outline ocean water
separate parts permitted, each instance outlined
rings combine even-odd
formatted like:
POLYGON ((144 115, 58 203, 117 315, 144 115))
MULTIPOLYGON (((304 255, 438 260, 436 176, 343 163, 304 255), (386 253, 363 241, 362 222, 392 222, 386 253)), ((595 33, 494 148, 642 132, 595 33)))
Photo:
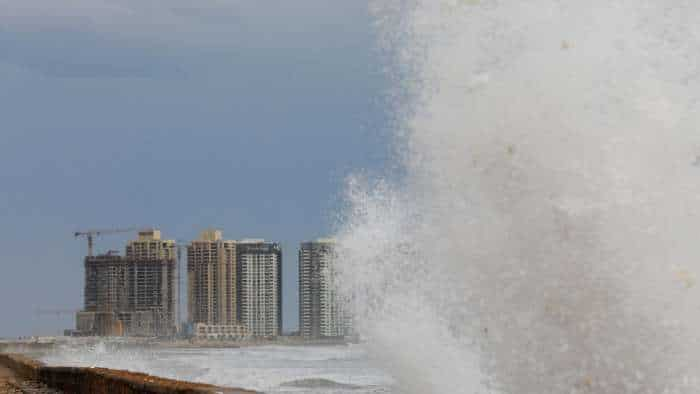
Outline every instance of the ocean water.
POLYGON ((268 346, 212 349, 208 348, 185 348, 125 347, 122 343, 105 341, 94 344, 64 343, 42 356, 41 360, 50 365, 93 367, 102 367, 142 372, 162 377, 233 387, 257 390, 266 393, 352 393, 356 394, 371 393, 390 393, 394 380, 380 369, 373 366, 365 349, 360 345, 340 346, 268 346))

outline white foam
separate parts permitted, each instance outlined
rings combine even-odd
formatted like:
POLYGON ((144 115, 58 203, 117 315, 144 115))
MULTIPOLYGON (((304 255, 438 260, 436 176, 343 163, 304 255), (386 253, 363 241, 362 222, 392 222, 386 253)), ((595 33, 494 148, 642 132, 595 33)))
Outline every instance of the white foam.
POLYGON ((700 3, 689 1, 640 0, 567 2, 551 0, 515 1, 378 0, 373 3, 384 46, 391 53, 396 84, 396 159, 407 173, 402 181, 350 179, 348 190, 349 209, 337 237, 341 247, 341 289, 353 297, 360 333, 373 343, 370 347, 407 392, 552 394, 569 393, 697 393, 698 389, 700 294, 695 279, 700 271, 700 169, 694 164, 700 154, 698 100, 700 76, 700 3))
POLYGON ((300 388, 284 384, 305 379, 326 379, 333 382, 357 386, 351 389, 333 389, 335 393, 351 392, 356 394, 380 392, 389 392, 393 380, 383 372, 372 366, 363 347, 329 346, 267 346, 226 349, 137 347, 129 346, 119 341, 107 340, 93 345, 68 342, 46 354, 41 360, 51 365, 68 366, 101 367, 146 373, 161 377, 233 387, 257 390, 270 393, 294 391, 319 394, 328 392, 328 388, 300 388))

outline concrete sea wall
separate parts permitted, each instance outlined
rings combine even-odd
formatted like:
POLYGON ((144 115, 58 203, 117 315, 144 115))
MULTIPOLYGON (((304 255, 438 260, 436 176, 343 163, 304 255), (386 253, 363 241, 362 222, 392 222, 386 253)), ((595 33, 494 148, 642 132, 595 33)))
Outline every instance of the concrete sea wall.
POLYGON ((67 393, 84 394, 134 394, 138 393, 153 394, 175 393, 180 394, 212 394, 216 393, 237 394, 255 393, 256 392, 239 389, 218 387, 211 385, 193 383, 161 378, 139 373, 101 368, 63 367, 56 367, 48 366, 38 361, 23 355, 15 354, 0 353, 0 365, 12 370, 19 377, 29 380, 38 381, 50 387, 67 393))

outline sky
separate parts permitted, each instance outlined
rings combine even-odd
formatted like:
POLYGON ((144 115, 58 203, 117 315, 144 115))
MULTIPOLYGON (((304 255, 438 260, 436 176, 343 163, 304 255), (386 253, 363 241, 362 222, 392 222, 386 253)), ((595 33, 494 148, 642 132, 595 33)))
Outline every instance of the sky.
MULTIPOLYGON (((283 309, 285 331, 297 328, 297 253, 299 241, 331 235, 343 200, 344 179, 351 173, 382 171, 388 156, 386 104, 387 79, 365 1, 330 2, 321 0, 282 1, 208 0, 0 0, 0 337, 55 334, 74 326, 74 316, 39 313, 47 309, 73 310, 82 307, 84 241, 73 239, 74 230, 155 225, 167 239, 192 240, 205 228, 221 228, 226 239, 259 238, 280 242, 283 247, 283 309)), ((96 250, 120 249, 133 234, 98 238, 96 250)))

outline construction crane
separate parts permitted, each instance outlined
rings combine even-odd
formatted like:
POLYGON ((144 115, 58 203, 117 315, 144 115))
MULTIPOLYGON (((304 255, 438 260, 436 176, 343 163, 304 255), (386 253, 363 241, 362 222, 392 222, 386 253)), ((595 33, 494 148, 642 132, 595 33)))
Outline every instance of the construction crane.
POLYGON ((145 231, 146 229, 142 227, 131 227, 133 228, 113 229, 92 230, 78 231, 74 233, 74 238, 84 237, 87 239, 88 245, 88 257, 93 257, 94 242, 94 238, 98 236, 105 235, 130 232, 135 231, 145 231))
POLYGON ((76 315, 74 314, 80 310, 78 309, 63 309, 45 308, 41 308, 37 307, 39 308, 35 308, 34 313, 36 316, 40 316, 49 315, 57 317, 66 316, 71 316, 76 315))

